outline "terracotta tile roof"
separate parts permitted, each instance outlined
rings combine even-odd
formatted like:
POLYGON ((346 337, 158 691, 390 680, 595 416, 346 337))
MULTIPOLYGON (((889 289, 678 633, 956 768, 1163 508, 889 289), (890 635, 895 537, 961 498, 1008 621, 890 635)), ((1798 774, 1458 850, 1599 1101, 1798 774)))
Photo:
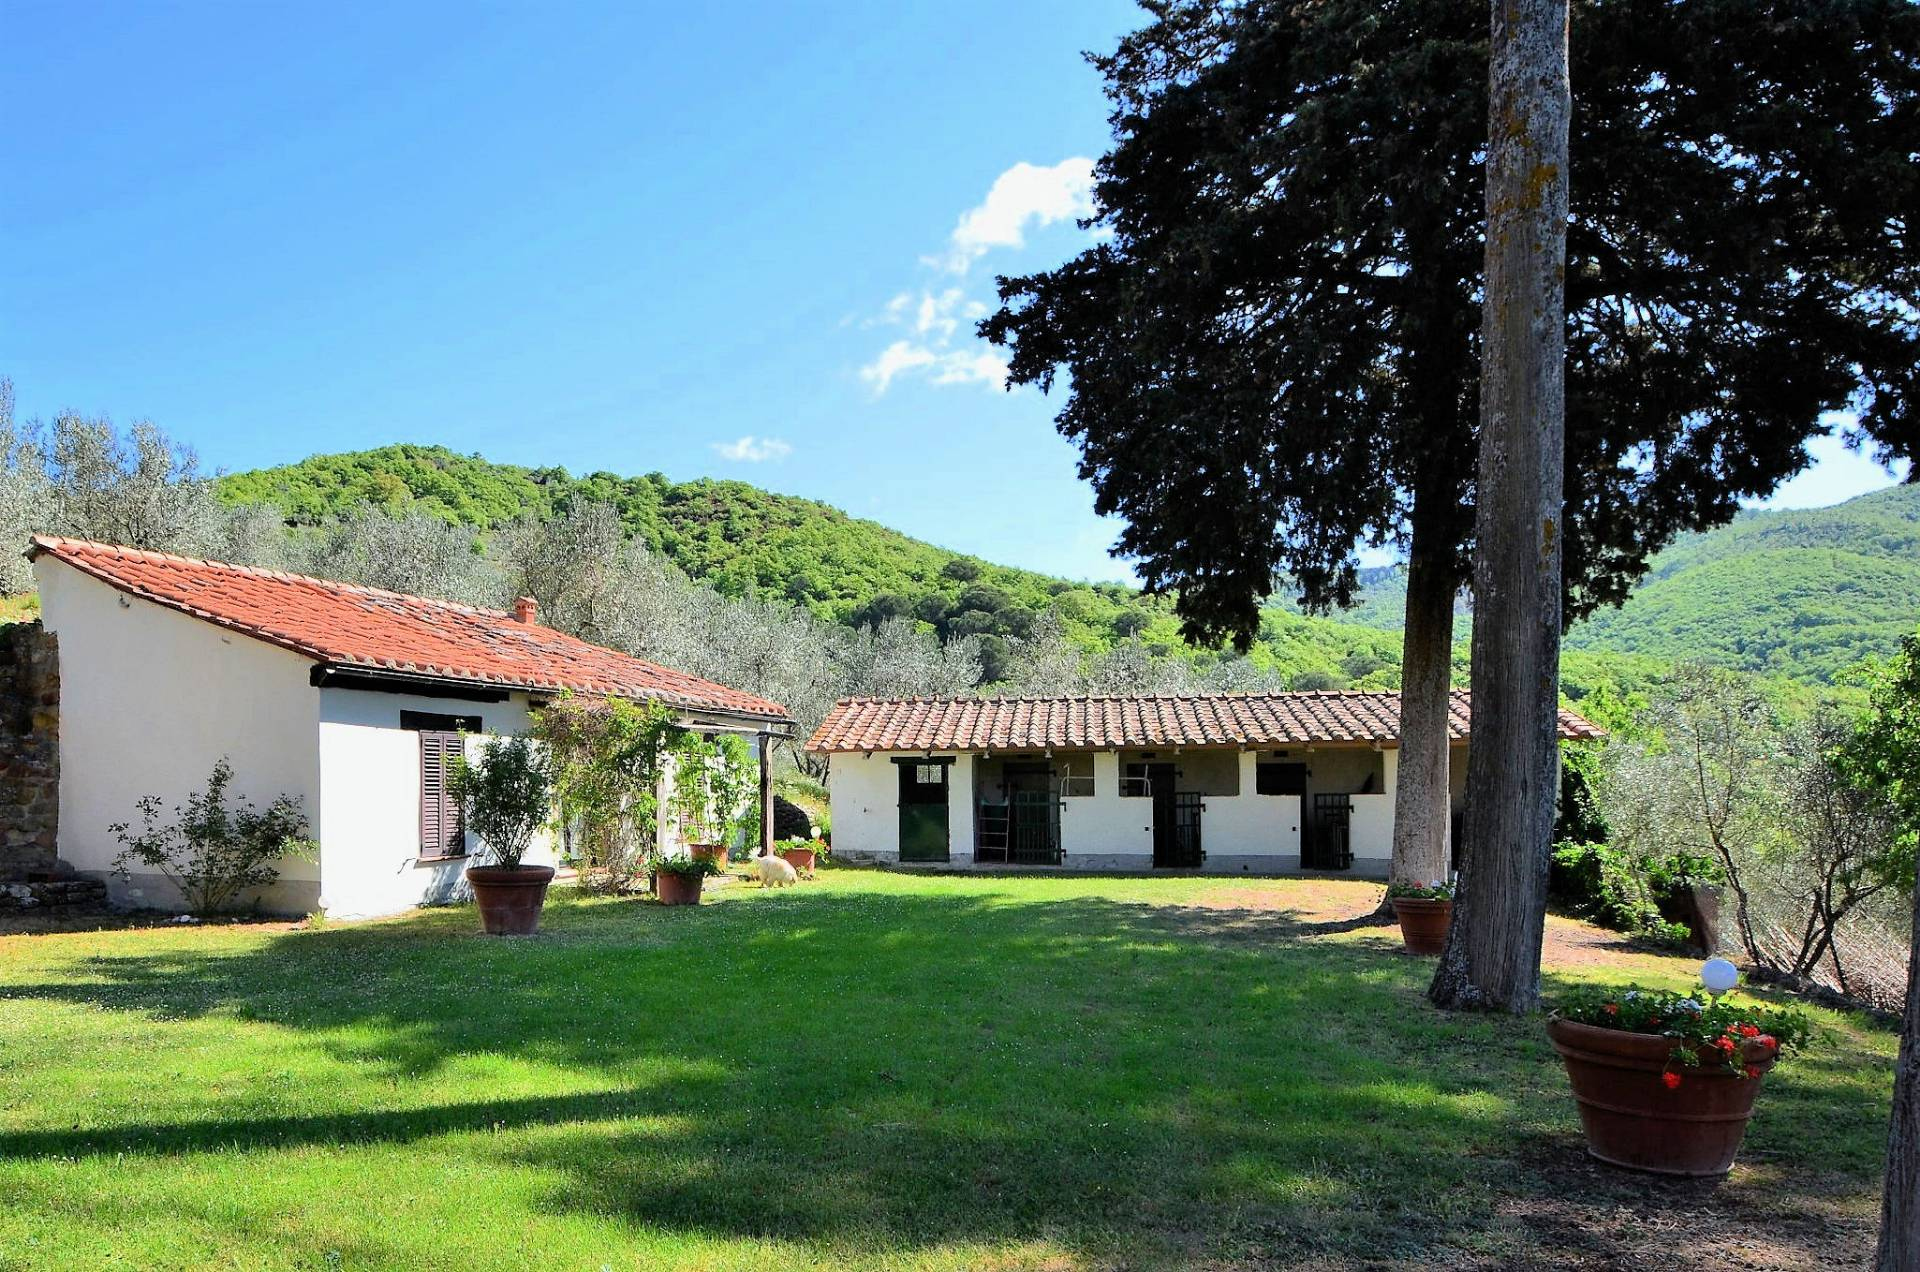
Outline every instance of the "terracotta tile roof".
MULTIPOLYGON (((1009 698, 841 699, 806 746, 812 752, 833 752, 1145 747, 1171 745, 1273 746, 1318 743, 1398 743, 1399 695, 1393 692, 1321 691, 1288 693, 1009 698)), ((1562 739, 1595 739, 1605 734, 1573 711, 1560 710, 1560 732, 1562 739)), ((1455 741, 1468 738, 1469 694, 1454 691, 1448 729, 1455 741)))
POLYGON ((79 540, 34 536, 28 556, 48 555, 117 589, 291 651, 328 667, 404 673, 438 680, 524 690, 567 690, 590 696, 615 696, 786 722, 787 710, 771 701, 583 641, 537 623, 525 623, 504 612, 307 577, 79 540))

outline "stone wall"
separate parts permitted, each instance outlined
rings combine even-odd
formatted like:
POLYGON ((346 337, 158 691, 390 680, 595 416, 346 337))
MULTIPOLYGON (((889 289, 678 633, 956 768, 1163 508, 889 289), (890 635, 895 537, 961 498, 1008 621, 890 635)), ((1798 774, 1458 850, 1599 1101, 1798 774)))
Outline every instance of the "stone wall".
POLYGON ((59 782, 58 718, 59 714, 59 678, 56 638, 37 623, 0 625, 0 883, 61 875, 56 859, 59 782))

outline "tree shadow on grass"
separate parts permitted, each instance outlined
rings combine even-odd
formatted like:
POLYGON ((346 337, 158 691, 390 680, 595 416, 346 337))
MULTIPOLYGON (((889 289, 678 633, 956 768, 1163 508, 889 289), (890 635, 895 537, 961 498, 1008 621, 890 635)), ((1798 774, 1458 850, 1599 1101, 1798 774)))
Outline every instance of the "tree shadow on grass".
POLYGON ((1232 1250, 1407 1258, 1499 1221, 1495 1197, 1531 1196, 1550 1186, 1504 1164, 1516 1148, 1565 1148, 1571 1114, 1537 1022, 1441 1017, 1420 1003, 1429 964, 1358 943, 1308 940, 1326 927, 1274 912, 1071 897, 1015 904, 993 890, 890 893, 821 890, 749 898, 677 913, 631 902, 560 902, 549 913, 547 938, 506 943, 468 935, 469 912, 277 936, 236 953, 170 952, 96 957, 9 993, 173 1019, 230 1018, 285 1028, 344 1064, 343 1080, 436 1078, 409 1102, 372 1081, 363 1107, 236 1115, 212 1101, 198 1117, 0 1132, 0 1159, 117 1155, 155 1160, 203 1151, 434 1140, 432 1152, 557 1173, 546 1207, 716 1237, 782 1237, 837 1251, 1047 1238, 1098 1258, 1234 1258, 1232 1250), (529 1063, 470 1090, 464 1062, 494 1056, 529 1063))

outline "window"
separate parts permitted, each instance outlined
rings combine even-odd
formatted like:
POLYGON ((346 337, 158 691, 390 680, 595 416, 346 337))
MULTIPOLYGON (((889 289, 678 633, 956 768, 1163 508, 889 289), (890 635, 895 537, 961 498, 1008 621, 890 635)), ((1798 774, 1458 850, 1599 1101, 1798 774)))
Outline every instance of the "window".
POLYGON ((1123 797, 1146 797, 1151 794, 1150 765, 1143 763, 1129 763, 1124 766, 1119 794, 1123 797))
POLYGON ((417 732, 420 749, 420 860, 433 860, 465 856, 465 832, 462 812, 449 787, 449 780, 454 759, 462 753, 463 737, 457 732, 421 730, 417 732))
POLYGON ((418 734, 420 757, 420 861, 456 858, 466 856, 464 816, 450 789, 449 780, 454 760, 464 752, 463 733, 483 731, 480 717, 405 711, 401 712, 401 727, 418 734))
POLYGON ((1062 797, 1090 797, 1096 794, 1095 778, 1093 772, 1075 773, 1069 770, 1063 770, 1060 780, 1060 793, 1062 797))
POLYGON ((1256 766, 1256 793, 1262 795, 1278 795, 1305 796, 1307 779, 1307 766, 1299 763, 1261 763, 1256 766))
POLYGON ((411 711, 403 710, 400 714, 401 726, 404 730, 479 733, 484 731, 482 717, 411 711))
POLYGON ((945 805, 948 799, 946 763, 911 760, 896 762, 899 774, 900 802, 904 805, 945 805))

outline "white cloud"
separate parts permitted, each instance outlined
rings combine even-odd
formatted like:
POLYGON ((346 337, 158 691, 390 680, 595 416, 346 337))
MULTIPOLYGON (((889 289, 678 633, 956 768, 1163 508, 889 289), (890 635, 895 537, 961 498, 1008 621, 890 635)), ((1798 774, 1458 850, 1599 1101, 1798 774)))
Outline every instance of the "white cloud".
POLYGON ((746 435, 732 442, 712 444, 714 450, 724 459, 739 462, 757 463, 784 459, 793 453, 793 446, 787 442, 777 438, 746 435))
POLYGON ((896 379, 903 376, 922 376, 935 385, 978 383, 993 387, 1005 387, 1007 368, 1004 358, 997 351, 943 348, 902 339, 893 342, 872 362, 861 368, 860 377, 872 387, 875 397, 884 394, 896 379))
POLYGON ((983 349, 976 352, 953 351, 942 354, 934 365, 933 383, 940 385, 978 383, 995 388, 1004 388, 1008 369, 1005 357, 993 349, 983 349))
POLYGON ((1075 156, 1048 167, 1021 162, 999 174, 982 203, 964 213, 951 234, 946 252, 926 262, 956 274, 965 272, 976 259, 995 248, 1024 246, 1028 224, 1043 226, 1092 215, 1093 160, 1075 156))
MULTIPOLYGON (((989 305, 968 295, 964 284, 925 286, 898 292, 864 326, 893 326, 910 335, 895 339, 858 373, 876 397, 886 393, 898 378, 913 378, 937 386, 977 384, 1004 389, 1008 370, 1004 354, 972 338, 975 323, 992 312, 989 305)), ((1092 214, 1093 160, 1076 156, 1049 167, 1021 162, 999 174, 982 203, 962 214, 941 254, 922 258, 923 265, 954 275, 965 274, 976 260, 995 248, 1023 246, 1028 227, 1041 227, 1092 214)))

